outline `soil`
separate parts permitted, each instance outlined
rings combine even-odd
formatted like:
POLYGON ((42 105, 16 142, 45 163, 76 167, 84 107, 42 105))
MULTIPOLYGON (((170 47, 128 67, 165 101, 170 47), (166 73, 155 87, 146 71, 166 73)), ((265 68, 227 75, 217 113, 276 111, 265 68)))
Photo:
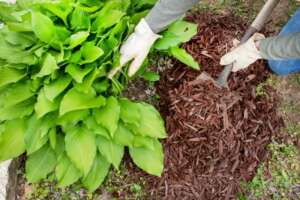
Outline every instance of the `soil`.
POLYGON ((256 97, 256 88, 259 83, 263 82, 269 77, 270 73, 264 61, 257 62, 246 70, 231 75, 229 82, 229 89, 221 89, 216 87, 210 82, 198 80, 197 78, 203 70, 215 78, 223 68, 219 64, 219 58, 232 48, 228 46, 234 38, 240 37, 247 26, 242 20, 229 14, 220 16, 213 14, 200 12, 187 17, 187 19, 199 24, 198 34, 183 47, 202 65, 201 71, 194 71, 174 60, 174 68, 167 70, 161 74, 161 80, 156 87, 160 98, 160 110, 165 119, 169 137, 163 142, 165 154, 165 168, 161 178, 150 176, 132 166, 130 174, 133 180, 145 175, 145 199, 179 199, 198 200, 237 199, 238 192, 242 192, 239 181, 250 181, 253 177, 259 164, 268 158, 267 145, 271 143, 271 138, 278 133, 283 124, 283 119, 276 113, 278 99, 275 90, 270 87, 266 86, 266 95, 256 97))

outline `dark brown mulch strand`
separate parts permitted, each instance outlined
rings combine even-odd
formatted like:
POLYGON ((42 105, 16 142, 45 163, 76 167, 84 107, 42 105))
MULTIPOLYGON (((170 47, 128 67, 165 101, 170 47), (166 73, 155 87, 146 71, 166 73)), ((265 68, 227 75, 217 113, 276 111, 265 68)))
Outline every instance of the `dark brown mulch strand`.
POLYGON ((161 74, 161 80, 157 87, 161 99, 160 110, 165 119, 169 137, 163 142, 165 154, 165 169, 161 178, 149 176, 135 168, 131 170, 131 177, 146 176, 146 199, 191 200, 222 200, 237 199, 237 194, 241 192, 240 181, 250 181, 255 174, 258 166, 268 155, 267 146, 271 141, 271 137, 276 134, 283 125, 283 121, 277 114, 277 96, 273 88, 266 88, 267 95, 257 98, 255 92, 258 84, 266 80, 270 72, 263 61, 256 62, 248 69, 231 75, 229 83, 229 90, 216 88, 212 83, 196 80, 199 74, 204 70, 215 78, 223 68, 219 64, 220 57, 229 50, 232 39, 241 36, 246 27, 243 21, 230 15, 224 16, 219 16, 208 13, 201 13, 188 16, 187 19, 199 24, 199 31, 192 41, 185 44, 184 48, 193 55, 202 66, 201 72, 190 70, 185 66, 175 61, 175 67, 166 71, 161 74))

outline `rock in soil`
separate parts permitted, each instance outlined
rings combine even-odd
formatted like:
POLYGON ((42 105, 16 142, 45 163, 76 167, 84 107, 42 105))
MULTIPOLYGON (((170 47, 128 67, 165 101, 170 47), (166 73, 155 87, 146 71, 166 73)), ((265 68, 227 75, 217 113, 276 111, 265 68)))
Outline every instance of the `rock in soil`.
POLYGON ((167 130, 169 135, 167 139, 163 142, 165 154, 165 169, 161 178, 149 176, 135 168, 131 170, 132 177, 146 176, 146 199, 194 200, 210 200, 237 199, 237 194, 241 192, 240 181, 251 181, 255 174, 258 165, 268 157, 267 145, 271 143, 271 137, 278 133, 283 124, 282 118, 277 113, 277 94, 272 88, 267 87, 265 96, 256 96, 256 88, 258 84, 266 80, 270 73, 264 61, 257 62, 248 69, 231 75, 229 83, 229 89, 217 89, 212 83, 196 80, 203 70, 215 77, 221 72, 222 68, 219 64, 220 57, 230 50, 233 38, 241 36, 246 27, 245 23, 238 18, 231 15, 225 15, 219 16, 208 13, 201 13, 188 16, 188 20, 198 23, 199 27, 198 34, 183 47, 203 66, 201 71, 194 71, 174 60, 174 68, 167 70, 161 74, 161 82, 156 86, 161 99, 160 110, 166 121, 167 130))

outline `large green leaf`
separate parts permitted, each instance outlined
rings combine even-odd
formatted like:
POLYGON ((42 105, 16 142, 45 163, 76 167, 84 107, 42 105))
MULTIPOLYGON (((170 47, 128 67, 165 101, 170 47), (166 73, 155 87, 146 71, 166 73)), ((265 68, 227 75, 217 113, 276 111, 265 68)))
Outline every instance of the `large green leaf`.
POLYGON ((76 7, 73 13, 72 14, 71 21, 71 25, 72 29, 79 30, 85 30, 89 29, 91 23, 90 21, 89 14, 79 7, 76 7))
POLYGON ((96 154, 96 146, 95 137, 86 127, 82 126, 77 126, 68 132, 65 138, 66 150, 67 154, 78 170, 79 169, 86 177, 89 172, 91 168, 95 158, 96 154))
POLYGON ((133 146, 136 147, 144 147, 149 149, 154 150, 154 140, 157 140, 150 137, 136 136, 135 135, 133 142, 133 146))
POLYGON ((40 150, 35 152, 35 153, 30 155, 27 159, 25 169, 26 167, 26 174, 27 180, 31 183, 35 183, 47 177, 47 175, 53 171, 55 167, 57 162, 55 153, 48 144, 46 144, 40 150))
POLYGON ((70 90, 69 89, 68 93, 64 96, 60 106, 60 115, 62 115, 71 111, 81 110, 85 109, 94 108, 98 108, 105 105, 105 98, 101 96, 94 96, 96 95, 92 92, 86 94, 84 93, 79 92, 76 88, 74 88, 70 90))
POLYGON ((27 83, 21 82, 19 83, 17 83, 8 87, 2 92, 0 94, 0 107, 7 107, 15 105, 24 101, 32 97, 34 94, 31 90, 31 86, 30 82, 25 82, 27 83))
POLYGON ((82 64, 91 63, 95 61, 101 56, 104 54, 103 50, 100 48, 94 45, 93 42, 87 42, 89 43, 85 43, 81 48, 81 53, 83 60, 81 63, 82 64))
POLYGON ((2 133, 0 133, 0 161, 2 161, 14 158, 22 154, 25 150, 24 133, 26 128, 25 123, 25 121, 21 119, 16 119, 18 120, 7 121, 2 125, 4 129, 2 133))
POLYGON ((55 150, 56 148, 57 140, 57 136, 56 127, 52 127, 54 128, 51 128, 48 134, 49 134, 49 141, 51 148, 55 150))
POLYGON ((120 118, 121 118, 123 122, 127 123, 131 123, 137 126, 139 125, 140 119, 141 118, 140 107, 138 103, 135 103, 127 99, 123 98, 119 100, 119 103, 121 107, 120 118))
POLYGON ((10 83, 15 83, 21 79, 26 75, 25 71, 6 67, 0 67, 0 75, 1 73, 0 80, 0 87, 1 87, 10 83))
POLYGON ((44 8, 50 11, 61 19, 62 19, 64 23, 67 27, 68 24, 67 19, 68 16, 71 12, 73 10, 71 5, 69 4, 71 3, 57 2, 53 2, 49 3, 44 3, 42 4, 44 8))
POLYGON ((39 12, 32 12, 32 28, 36 36, 42 41, 46 43, 50 43, 53 39, 55 36, 55 27, 51 19, 45 15, 39 12))
POLYGON ((71 82, 72 80, 70 76, 65 75, 60 77, 56 80, 55 81, 50 83, 50 84, 45 85, 44 88, 45 96, 51 101, 52 101, 66 89, 71 82))
POLYGON ((127 128, 126 128, 122 122, 119 122, 118 128, 115 133, 113 139, 115 143, 120 145, 127 146, 132 146, 134 142, 135 137, 133 133, 127 128))
POLYGON ((82 67, 79 65, 77 65, 72 63, 67 66, 65 71, 77 82, 80 83, 82 83, 85 76, 93 70, 93 66, 91 65, 87 65, 83 67, 82 67))
POLYGON ((97 153, 93 166, 90 171, 88 175, 82 180, 83 185, 91 192, 94 192, 103 182, 108 173, 110 168, 110 164, 102 155, 98 154, 97 153))
POLYGON ((164 159, 162 146, 159 141, 155 140, 154 143, 154 150, 142 147, 133 147, 135 148, 130 147, 129 150, 130 155, 133 160, 133 161, 137 166, 145 171, 150 174, 157 176, 161 176, 161 175, 163 171, 163 166, 164 159))
POLYGON ((144 136, 147 136, 155 138, 166 138, 167 136, 163 120, 158 111, 151 105, 144 103, 140 103, 139 105, 141 113, 140 125, 136 127, 137 126, 131 126, 132 130, 133 131, 137 134, 144 136))
POLYGON ((27 128, 25 134, 25 139, 27 154, 31 154, 40 149, 48 140, 48 134, 50 130, 54 125, 55 127, 55 115, 49 115, 45 117, 42 119, 38 119, 36 115, 34 115, 29 119, 27 128))
POLYGON ((84 122, 90 131, 91 130, 94 134, 99 135, 100 135, 106 138, 106 139, 110 139, 110 136, 108 132, 105 128, 98 124, 97 123, 93 116, 91 116, 87 118, 86 119, 84 122))
POLYGON ((107 99, 106 104, 105 106, 99 109, 95 110, 94 115, 97 122, 99 124, 108 130, 111 136, 112 137, 113 137, 116 130, 117 130, 120 113, 120 107, 118 102, 116 98, 111 96, 107 99))
POLYGON ((76 33, 72 35, 71 34, 70 41, 69 49, 72 49, 83 43, 88 38, 89 34, 89 32, 85 31, 81 31, 76 33))
POLYGON ((69 112, 61 116, 57 119, 57 124, 63 127, 63 129, 69 128, 69 127, 73 128, 75 125, 81 121, 84 121, 90 114, 89 110, 77 110, 79 111, 75 111, 69 112))
POLYGON ((35 111, 37 115, 38 118, 40 118, 42 117, 48 113, 53 111, 58 110, 60 101, 60 100, 58 97, 55 101, 51 101, 48 99, 47 98, 45 94, 44 89, 42 89, 39 94, 37 99, 37 103, 35 105, 35 111))
POLYGON ((114 168, 118 170, 124 154, 124 146, 119 145, 114 143, 112 140, 109 140, 101 136, 97 136, 97 138, 96 139, 98 148, 101 153, 106 159, 109 162, 114 166, 114 168))
POLYGON ((61 187, 65 187, 70 185, 76 182, 82 175, 80 172, 73 164, 70 160, 65 153, 59 158, 55 171, 55 174, 58 182, 58 186, 61 187))
POLYGON ((35 98, 34 97, 15 105, 7 107, 1 108, 0 109, 0 121, 9 120, 20 118, 30 115, 33 111, 35 102, 35 98))
POLYGON ((177 47, 172 47, 169 52, 170 52, 170 54, 183 63, 192 68, 198 70, 200 69, 200 67, 199 65, 189 53, 184 49, 177 47))
POLYGON ((105 11, 102 12, 101 11, 92 25, 92 30, 93 32, 97 32, 99 34, 101 33, 108 28, 120 22, 121 18, 125 15, 125 13, 119 10, 115 10, 114 9, 105 11))
POLYGON ((49 53, 47 53, 44 60, 42 67, 38 74, 35 75, 35 77, 43 77, 51 74, 57 70, 58 68, 56 60, 54 56, 53 56, 49 53))
POLYGON ((166 50, 170 48, 171 47, 173 47, 185 42, 189 41, 193 36, 197 34, 197 25, 195 24, 184 21, 177 21, 171 25, 163 34, 163 37, 157 41, 157 42, 154 47, 159 50, 166 50))

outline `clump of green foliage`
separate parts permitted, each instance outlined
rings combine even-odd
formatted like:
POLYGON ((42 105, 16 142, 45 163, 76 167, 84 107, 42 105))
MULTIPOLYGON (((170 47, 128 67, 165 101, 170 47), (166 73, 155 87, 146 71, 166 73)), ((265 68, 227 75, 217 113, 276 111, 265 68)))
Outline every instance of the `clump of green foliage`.
POLYGON ((262 198, 278 200, 281 199, 289 199, 297 197, 298 199, 300 194, 293 191, 299 182, 300 180, 300 164, 299 166, 300 153, 295 146, 286 144, 279 144, 275 142, 270 144, 269 148, 272 154, 272 157, 268 164, 269 165, 264 164, 259 167, 256 175, 250 183, 242 183, 247 192, 250 199, 260 199, 262 198), (266 176, 265 170, 269 172, 267 173, 270 174, 270 177, 266 176))
MULTIPOLYGON (((0 19, 5 25, 0 31, 0 162, 16 157, 26 152, 28 158, 26 162, 26 177, 29 182, 36 183, 53 174, 60 187, 64 187, 80 181, 82 185, 91 191, 96 190, 102 183, 112 166, 118 170, 124 154, 125 147, 129 149, 129 153, 136 165, 150 174, 160 176, 163 170, 163 150, 159 140, 167 137, 162 118, 156 109, 151 105, 141 102, 133 102, 120 96, 121 92, 125 89, 128 82, 127 69, 119 73, 111 80, 107 78, 107 73, 118 66, 120 57, 119 48, 122 43, 133 31, 136 24, 148 12, 157 0, 18 0, 16 5, 0 4, 0 19)), ((171 25, 163 34, 163 38, 158 41, 153 51, 167 52, 193 68, 198 69, 198 65, 188 53, 179 47, 181 43, 189 40, 197 31, 196 25, 180 20, 171 25)))

